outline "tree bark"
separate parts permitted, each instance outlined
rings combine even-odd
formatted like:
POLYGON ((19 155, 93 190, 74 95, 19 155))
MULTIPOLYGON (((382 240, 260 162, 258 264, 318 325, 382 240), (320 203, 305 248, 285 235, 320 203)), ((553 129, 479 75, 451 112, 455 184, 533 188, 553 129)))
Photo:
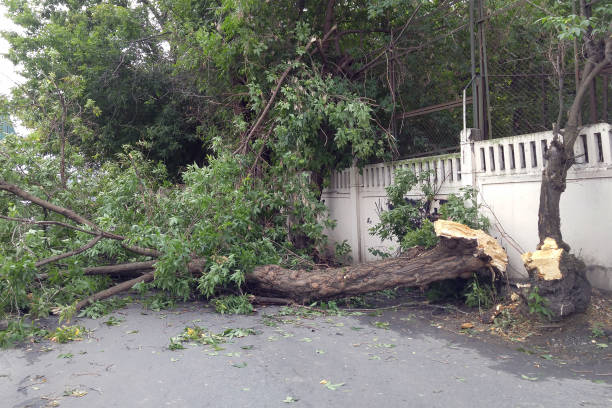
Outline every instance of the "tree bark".
POLYGON ((563 242, 561 231, 560 212, 560 200, 561 194, 566 190, 567 164, 568 160, 565 147, 559 140, 554 139, 546 152, 546 164, 542 174, 542 180, 540 192, 539 214, 538 221, 538 232, 541 245, 547 237, 552 238, 561 246, 569 250, 569 246, 563 242))
MULTIPOLYGON (((522 255, 529 274, 530 285, 521 290, 524 297, 528 302, 532 288, 537 287, 539 296, 543 297, 553 320, 558 320, 572 313, 585 311, 590 301, 591 287, 586 277, 586 265, 570 252, 570 246, 564 242, 561 231, 560 204, 561 195, 566 189, 567 172, 574 162, 574 146, 579 134, 579 125, 582 103, 596 77, 604 68, 612 63, 612 22, 604 46, 603 58, 598 61, 594 59, 597 53, 593 50, 593 42, 586 38, 590 59, 587 60, 582 77, 572 104, 569 110, 562 140, 560 136, 560 123, 555 124, 553 129, 554 137, 545 155, 546 162, 542 175, 538 216, 538 233, 540 242, 535 253, 529 253, 522 255), (549 250, 553 246, 559 250, 555 258, 546 260, 554 265, 555 273, 542 274, 539 267, 533 265, 532 258, 545 259, 553 254, 549 250)), ((562 117, 562 110, 559 111, 559 122, 562 117)), ((581 8, 586 4, 581 0, 581 8)), ((563 83, 560 79, 560 89, 563 83)))
POLYGON ((148 282, 154 280, 154 271, 152 271, 133 279, 126 281, 120 283, 105 290, 101 291, 78 302, 75 307, 75 311, 78 311, 96 301, 102 300, 118 294, 131 288, 136 284, 142 282, 148 282))
POLYGON ((325 299, 359 295, 375 291, 404 286, 421 286, 441 280, 471 277, 473 273, 482 272, 490 273, 494 268, 503 275, 507 261, 505 253, 492 238, 483 233, 478 237, 474 231, 462 225, 448 221, 436 221, 436 231, 440 238, 438 245, 430 250, 414 250, 405 256, 346 267, 310 271, 304 270, 289 270, 276 265, 267 265, 256 268, 247 278, 247 288, 250 292, 268 296, 293 299, 296 303, 305 303, 315 299, 325 299), (460 226, 461 231, 448 234, 444 227, 449 226, 453 228, 460 226), (483 243, 482 237, 489 238, 488 244, 497 246, 493 251, 483 243))
POLYGON ((523 295, 529 302, 529 295, 536 285, 538 289, 538 295, 546 300, 545 307, 549 310, 551 320, 558 320, 575 312, 585 311, 590 301, 591 288, 585 274, 585 266, 583 262, 558 245, 554 239, 548 237, 536 252, 523 254, 523 260, 529 272, 531 279, 531 283, 522 289, 523 295))

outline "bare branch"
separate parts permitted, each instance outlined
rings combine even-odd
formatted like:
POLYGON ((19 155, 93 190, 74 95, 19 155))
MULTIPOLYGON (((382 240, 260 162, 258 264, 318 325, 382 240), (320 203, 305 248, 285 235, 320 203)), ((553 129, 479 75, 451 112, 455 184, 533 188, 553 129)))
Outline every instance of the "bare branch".
POLYGON ((161 256, 161 252, 158 251, 154 249, 139 247, 140 246, 131 245, 121 242, 121 246, 125 249, 136 254, 152 257, 157 257, 161 256))
POLYGON ((405 31, 410 24, 413 20, 420 8, 423 3, 419 3, 419 5, 415 9, 400 31, 399 35, 373 59, 363 66, 357 71, 353 74, 356 76, 367 70, 376 63, 376 66, 381 57, 386 54, 389 49, 394 47, 405 31))
POLYGON ((83 308, 96 301, 102 300, 130 289, 136 284, 142 282, 148 282, 154 280, 154 272, 152 271, 138 277, 118 284, 112 287, 97 293, 77 303, 75 307, 75 311, 78 311, 83 308))
MULTIPOLYGON (((67 208, 59 206, 35 196, 25 191, 17 186, 6 182, 0 179, 0 190, 4 190, 33 203, 45 209, 59 214, 80 224, 86 225, 94 229, 94 231, 78 230, 92 235, 98 235, 104 238, 108 238, 120 241, 127 240, 125 237, 102 230, 92 222, 73 211, 67 208)), ((125 249, 136 254, 153 257, 158 257, 162 254, 154 249, 140 247, 122 242, 121 246, 125 249)), ((12 219, 3 215, 2 218, 17 221, 21 221, 26 219, 12 219)), ((78 228, 66 225, 68 228, 76 229, 78 228)), ((64 225, 62 223, 55 225, 64 225)))
POLYGON ((97 230, 98 228, 94 223, 71 210, 67 208, 58 206, 54 204, 33 195, 23 190, 17 186, 6 182, 4 180, 0 180, 0 189, 9 192, 35 204, 66 217, 80 224, 86 225, 97 230))
POLYGON ((76 255, 86 251, 94 246, 102 239, 102 235, 98 235, 92 240, 83 246, 72 251, 60 254, 37 261, 35 264, 36 267, 40 267, 50 263, 76 255))
MULTIPOLYGON (((303 56, 307 53, 310 48, 317 40, 313 37, 306 46, 303 54, 297 57, 292 64, 287 67, 278 80, 276 86, 271 95, 264 109, 251 129, 241 143, 241 147, 234 153, 245 151, 249 141, 261 125, 269 112, 276 98, 276 97, 289 73, 293 68, 295 64, 300 62, 303 56)), ((321 41, 324 43, 337 28, 335 24, 324 36, 321 41)))
POLYGON ((567 152, 571 152, 578 135, 577 128, 578 120, 580 113, 583 98, 588 90, 591 83, 600 72, 607 66, 612 63, 612 23, 611 23, 605 43, 604 57, 600 62, 595 64, 589 59, 584 71, 584 75, 576 94, 571 107, 568 112, 568 118, 564 140, 564 144, 567 152))
MULTIPOLYGON (((139 272, 149 272, 154 266, 156 260, 150 260, 152 261, 136 262, 94 267, 84 268, 84 275, 102 275, 125 274, 139 272)), ((37 279, 42 280, 48 279, 49 275, 48 273, 38 274, 37 279)), ((60 275, 64 274, 66 272, 60 272, 60 275)))
POLYGON ((104 266, 84 268, 84 275, 119 274, 125 272, 133 272, 151 269, 157 261, 155 260, 150 260, 152 261, 136 262, 104 266))
POLYGON ((65 223, 57 221, 39 221, 31 219, 23 218, 12 217, 0 215, 0 219, 5 219, 5 220, 42 226, 55 225, 71 229, 77 231, 96 236, 99 235, 99 232, 88 230, 75 226, 65 223))

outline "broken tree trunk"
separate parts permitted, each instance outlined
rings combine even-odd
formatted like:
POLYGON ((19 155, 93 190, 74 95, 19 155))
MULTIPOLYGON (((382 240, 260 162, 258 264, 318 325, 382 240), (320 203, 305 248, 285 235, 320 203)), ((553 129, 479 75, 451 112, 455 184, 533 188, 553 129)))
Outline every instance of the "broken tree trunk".
POLYGON ((529 295, 534 287, 538 287, 538 295, 546 300, 544 305, 550 313, 549 318, 556 321, 575 312, 582 312, 586 310, 590 301, 591 287, 586 277, 584 263, 575 256, 569 253, 566 248, 560 247, 553 238, 546 238, 543 243, 537 251, 526 253, 521 256, 530 276, 530 284, 522 286, 522 296, 529 301, 529 295))
POLYGON ((574 145, 578 137, 582 103, 596 76, 612 63, 612 22, 610 22, 604 42, 599 42, 585 37, 586 61, 582 74, 582 78, 577 87, 575 96, 571 106, 567 113, 567 120, 563 132, 560 128, 563 115, 563 76, 560 74, 559 89, 559 111, 557 121, 553 126, 553 139, 545 153, 545 164, 542 175, 538 216, 538 233, 540 241, 536 252, 524 254, 523 259, 529 274, 529 284, 523 288, 522 295, 529 303, 529 296, 533 288, 537 287, 539 296, 543 298, 553 320, 558 320, 572 313, 586 310, 591 297, 591 287, 586 277, 585 264, 570 252, 570 246, 563 241, 561 230, 560 199, 567 186, 567 172, 575 162, 574 145), (603 50, 596 49, 603 44, 603 50))
POLYGON ((429 250, 414 250, 404 256, 351 266, 318 270, 289 270, 276 265, 261 266, 255 269, 247 278, 248 291, 272 296, 291 299, 300 304, 316 299, 352 296, 402 286, 420 286, 440 280, 471 277, 473 273, 484 271, 504 275, 508 256, 494 239, 481 231, 472 230, 467 226, 450 221, 440 220, 435 223, 436 234, 441 238, 437 246, 429 250))
MULTIPOLYGON (((402 256, 353 266, 315 270, 291 270, 275 265, 260 266, 247 276, 246 289, 250 293, 273 297, 260 299, 275 299, 275 303, 291 301, 302 304, 310 301, 358 295, 386 289, 404 286, 421 286, 437 281, 459 278, 469 278, 475 273, 493 273, 495 277, 504 276, 508 260, 506 253, 494 239, 482 231, 473 230, 466 226, 452 221, 440 220, 433 223, 440 241, 433 249, 413 248, 402 256)), ((94 301, 103 299, 129 289, 136 283, 142 281, 150 281, 154 279, 154 261, 139 263, 90 268, 95 274, 115 274, 136 269, 147 271, 143 275, 100 292, 78 303, 75 310, 78 310, 94 301)), ((188 264, 191 275, 198 276, 203 272, 204 259, 195 259, 188 264)))

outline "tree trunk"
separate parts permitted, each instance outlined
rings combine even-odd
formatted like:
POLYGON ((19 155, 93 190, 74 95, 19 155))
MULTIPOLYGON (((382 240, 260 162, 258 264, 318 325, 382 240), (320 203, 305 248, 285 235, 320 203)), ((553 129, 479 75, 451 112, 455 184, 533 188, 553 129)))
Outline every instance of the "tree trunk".
POLYGON ((569 252, 571 247, 563 241, 561 230, 560 203, 561 194, 566 190, 567 171, 575 159, 567 152, 573 152, 573 143, 568 147, 567 142, 573 129, 578 134, 576 127, 566 126, 565 143, 560 142, 558 138, 554 138, 546 153, 546 165, 542 173, 538 219, 538 231, 540 242, 535 252, 523 254, 523 260, 529 274, 530 284, 522 289, 522 295, 529 302, 529 296, 536 286, 538 290, 538 295, 545 299, 545 307, 549 310, 551 320, 558 320, 575 312, 584 312, 590 303, 591 287, 586 277, 586 268, 584 263, 569 252))
MULTIPOLYGON (((585 311, 590 301, 591 287, 586 277, 585 263, 569 252, 571 247, 563 241, 561 230, 560 207, 560 198, 566 187, 567 171, 575 161, 573 149, 579 134, 579 121, 583 99, 598 75, 605 67, 612 64, 612 35, 605 40, 603 58, 596 62, 597 51, 593 49, 593 42, 587 41, 588 54, 593 58, 588 60, 571 107, 568 113, 562 140, 559 138, 560 128, 559 122, 553 126, 554 137, 545 155, 546 162, 542 175, 538 216, 538 231, 540 242, 535 252, 523 254, 523 259, 529 275, 530 284, 525 287, 522 292, 523 297, 529 302, 529 296, 537 286, 539 296, 545 299, 545 306, 550 311, 552 320, 558 320, 574 312, 585 311)), ((563 82, 560 78, 560 109, 558 121, 562 119, 562 92, 563 82)), ((612 34, 612 22, 608 31, 612 34)), ((581 8, 586 4, 581 0, 581 8)))
POLYGON ((507 258, 505 253, 493 238, 480 231, 475 231, 463 225, 449 221, 435 221, 436 234, 441 238, 439 244, 431 250, 414 249, 404 256, 351 266, 321 270, 289 270, 276 265, 267 265, 256 268, 247 278, 247 288, 249 292, 270 296, 291 299, 298 303, 304 303, 316 299, 325 299, 358 295, 381 290, 403 286, 420 286, 440 280, 471 277, 473 273, 484 272, 490 275, 491 271, 505 273, 507 258))
MULTIPOLYGON (((506 253, 494 239, 482 231, 473 230, 466 226, 452 221, 438 220, 433 224, 440 240, 436 247, 429 250, 414 247, 401 257, 388 259, 353 266, 315 270, 291 270, 275 265, 260 266, 247 276, 245 288, 247 292, 257 295, 254 299, 277 303, 306 303, 311 301, 359 295, 381 290, 405 286, 422 286, 437 281, 460 278, 469 278, 475 273, 488 275, 494 278, 504 276, 508 262, 506 253)), ((75 308, 75 312, 96 301, 104 299, 130 289, 138 282, 146 282, 154 280, 155 272, 155 260, 151 261, 87 268, 86 274, 128 275, 137 273, 141 275, 99 292, 77 303, 75 308)), ((203 275, 206 259, 197 258, 190 261, 188 265, 188 272, 195 277, 203 275)), ((39 278, 45 279, 47 274, 41 274, 39 278)))
POLYGON ((541 246, 546 238, 553 238, 559 245, 564 247, 569 251, 569 246, 563 242, 561 231, 560 216, 560 200, 561 194, 566 190, 567 162, 567 157, 564 144, 554 138, 546 153, 546 164, 542 174, 542 180, 540 192, 540 199, 538 216, 538 232, 541 246))
POLYGON ((584 312, 590 303, 591 287, 586 277, 584 263, 565 249, 557 245, 557 241, 548 237, 536 252, 523 254, 523 260, 530 274, 531 282, 528 286, 523 288, 523 296, 529 301, 534 302, 528 298, 534 287, 538 287, 538 295, 546 300, 545 306, 550 313, 551 320, 558 320, 575 312, 584 312))

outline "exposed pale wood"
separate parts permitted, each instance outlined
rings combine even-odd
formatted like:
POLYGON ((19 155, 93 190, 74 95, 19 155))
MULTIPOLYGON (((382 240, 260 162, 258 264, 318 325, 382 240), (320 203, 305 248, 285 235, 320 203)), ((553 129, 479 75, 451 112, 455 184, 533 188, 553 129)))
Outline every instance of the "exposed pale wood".
POLYGON ((539 250, 532 252, 528 252, 521 255, 524 264, 528 271, 535 271, 539 279, 546 280, 557 280, 563 278, 560 268, 560 264, 564 249, 559 247, 553 238, 546 238, 539 250))
POLYGON ((505 274, 507 268, 508 260, 507 254, 495 239, 481 230, 474 230, 463 224, 448 220, 437 220, 434 224, 436 235, 440 237, 455 238, 476 239, 478 243, 478 250, 491 258, 490 263, 494 268, 505 274))

